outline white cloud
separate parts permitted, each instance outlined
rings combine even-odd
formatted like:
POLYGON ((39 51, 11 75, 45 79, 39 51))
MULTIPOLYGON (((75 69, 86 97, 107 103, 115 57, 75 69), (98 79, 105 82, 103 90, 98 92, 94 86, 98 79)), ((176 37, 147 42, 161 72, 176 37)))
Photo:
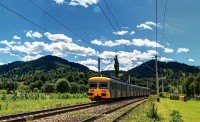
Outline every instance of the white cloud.
POLYGON ((38 32, 34 32, 31 30, 29 31, 27 31, 26 36, 32 38, 41 38, 42 36, 43 35, 38 32))
POLYGON ((64 4, 65 2, 65 0, 53 0, 57 3, 55 4, 64 4))
POLYGON ((4 48, 0 48, 0 52, 5 53, 9 53, 10 52, 10 48, 6 47, 4 48))
POLYGON ((137 25, 137 29, 138 28, 142 30, 146 29, 153 30, 151 27, 145 24, 139 24, 141 25, 137 25))
POLYGON ((92 64, 93 65, 97 65, 98 63, 98 61, 97 60, 89 59, 91 58, 88 59, 84 61, 79 61, 78 63, 85 65, 92 64))
POLYGON ((29 61, 38 59, 42 57, 44 55, 37 54, 39 55, 33 56, 28 55, 23 57, 22 56, 22 61, 29 61))
MULTIPOLYGON (((154 29, 150 26, 154 26, 155 28, 156 25, 157 24, 151 21, 148 21, 139 25, 137 25, 137 29, 138 28, 142 30, 147 29, 152 30, 154 29)), ((159 24, 158 22, 157 27, 160 27, 160 23, 159 24)))
POLYGON ((4 65, 4 63, 2 62, 0 62, 0 65, 4 65))
POLYGON ((108 64, 112 61, 110 60, 103 60, 105 59, 101 60, 103 62, 101 63, 108 64))
MULTIPOLYGON (((118 57, 118 58, 123 60, 122 63, 126 63, 131 61, 124 61, 123 59, 132 60, 132 61, 135 60, 135 61, 139 59, 138 58, 141 60, 148 59, 153 59, 151 58, 157 54, 158 53, 154 50, 148 50, 147 52, 143 52, 136 50, 132 51, 134 52, 128 52, 120 51, 117 53, 118 57)), ((105 60, 106 59, 111 59, 109 58, 113 59, 113 58, 116 54, 116 52, 109 51, 105 51, 100 54, 98 55, 105 60)))
POLYGON ((109 46, 110 47, 122 45, 131 45, 131 42, 128 40, 123 39, 117 40, 114 41, 114 42, 110 40, 109 41, 105 41, 103 44, 102 41, 95 39, 96 40, 92 40, 91 43, 94 44, 104 46, 109 46))
POLYGON ((46 50, 46 47, 48 47, 48 44, 46 44, 43 42, 37 42, 37 41, 32 43, 28 42, 25 42, 24 45, 17 46, 17 45, 12 46, 11 49, 14 51, 22 52, 28 54, 36 54, 41 53, 41 52, 46 50))
POLYGON ((151 47, 155 48, 156 46, 159 47, 163 48, 163 46, 158 43, 154 42, 156 41, 151 41, 147 39, 142 40, 144 39, 134 39, 132 40, 134 45, 137 46, 141 47, 142 46, 151 47))
POLYGON ((187 48, 178 48, 177 51, 179 53, 180 53, 191 51, 187 48))
POLYGON ((167 62, 168 61, 173 61, 173 59, 171 58, 161 57, 160 60, 161 61, 167 62))
POLYGON ((194 62, 194 59, 189 58, 191 59, 187 60, 190 62, 194 62))
POLYGON ((10 46, 16 43, 17 42, 12 41, 8 42, 7 40, 4 40, 0 42, 0 44, 4 44, 8 46, 8 47, 12 47, 10 46))
POLYGON ((164 48, 164 52, 169 53, 173 53, 175 51, 172 49, 168 48, 164 48))
POLYGON ((98 0, 71 0, 68 4, 72 6, 82 6, 86 8, 89 6, 87 5, 97 4, 98 0))
POLYGON ((113 34, 118 35, 124 35, 128 33, 128 31, 116 31, 118 32, 113 32, 113 34))
POLYGON ((87 66, 89 69, 97 72, 99 70, 94 66, 87 66))
POLYGON ((22 38, 20 37, 16 35, 15 36, 14 34, 13 39, 20 40, 22 38))
POLYGON ((144 23, 147 25, 151 25, 156 26, 156 23, 155 23, 151 21, 148 21, 144 23))
POLYGON ((92 40, 91 43, 94 44, 99 45, 103 45, 101 41, 96 39, 94 40, 92 40))
POLYGON ((52 34, 48 32, 44 33, 44 34, 49 40, 54 41, 62 41, 71 43, 72 42, 72 38, 70 38, 66 36, 63 34, 52 34))
POLYGON ((135 31, 131 31, 130 34, 131 35, 135 34, 135 31))

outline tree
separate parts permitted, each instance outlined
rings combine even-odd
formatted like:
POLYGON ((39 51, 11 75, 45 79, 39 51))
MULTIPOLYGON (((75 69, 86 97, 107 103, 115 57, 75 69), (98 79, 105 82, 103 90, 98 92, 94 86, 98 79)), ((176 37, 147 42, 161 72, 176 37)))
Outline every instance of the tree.
POLYGON ((58 79, 56 83, 56 91, 61 93, 70 92, 70 84, 68 80, 64 78, 60 78, 62 79, 58 79))
POLYGON ((71 88, 70 93, 78 93, 79 89, 79 87, 77 83, 73 82, 71 84, 71 88))
POLYGON ((78 92, 82 93, 87 92, 88 88, 86 85, 79 85, 79 89, 80 91, 78 92))
POLYGON ((117 56, 117 54, 114 58, 115 62, 114 66, 115 70, 115 77, 119 77, 119 64, 117 56))
POLYGON ((49 93, 53 93, 55 90, 55 84, 51 83, 48 83, 44 85, 44 92, 49 93))

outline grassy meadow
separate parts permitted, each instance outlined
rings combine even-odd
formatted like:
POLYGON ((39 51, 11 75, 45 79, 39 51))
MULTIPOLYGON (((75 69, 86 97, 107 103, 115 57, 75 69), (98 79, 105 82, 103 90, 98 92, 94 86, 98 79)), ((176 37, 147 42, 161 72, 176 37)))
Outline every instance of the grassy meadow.
POLYGON ((161 103, 156 103, 157 108, 158 112, 162 117, 162 121, 165 122, 169 122, 170 118, 170 114, 171 114, 173 110, 177 110, 181 113, 179 114, 183 117, 181 117, 184 122, 195 122, 200 121, 200 101, 192 100, 190 100, 186 102, 184 102, 176 100, 171 100, 167 98, 162 98, 160 102, 161 103))
POLYGON ((149 100, 136 108, 121 121, 124 122, 152 122, 156 121, 163 122, 170 122, 171 119, 172 121, 172 116, 169 115, 175 110, 179 112, 181 116, 181 120, 185 122, 196 122, 200 120, 200 101, 192 100, 186 101, 188 102, 184 102, 177 100, 171 100, 168 98, 161 98, 159 103, 154 99, 156 99, 155 96, 151 96, 149 100), (149 117, 148 114, 150 113, 151 105, 152 102, 155 103, 155 108, 156 106, 158 117, 159 115, 159 120, 155 120, 155 119, 149 117))
POLYGON ((91 101, 91 100, 87 98, 87 94, 71 94, 67 93, 63 94, 49 94, 35 93, 31 93, 26 96, 25 98, 24 94, 22 99, 20 94, 16 96, 17 95, 0 94, 0 115, 2 115, 16 113, 30 111, 38 110, 43 109, 59 107, 63 106, 79 104, 92 102, 91 101))

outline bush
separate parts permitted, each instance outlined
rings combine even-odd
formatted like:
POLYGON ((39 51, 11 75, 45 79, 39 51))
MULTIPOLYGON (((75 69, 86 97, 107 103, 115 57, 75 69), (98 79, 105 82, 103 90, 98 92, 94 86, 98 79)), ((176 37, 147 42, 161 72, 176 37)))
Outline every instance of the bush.
POLYGON ((45 84, 44 88, 44 92, 47 93, 53 93, 55 90, 55 84, 51 83, 46 83, 48 84, 45 84))
POLYGON ((158 115, 157 110, 154 103, 151 103, 150 109, 148 113, 147 114, 148 117, 154 119, 155 120, 159 120, 159 116, 158 115))
POLYGON ((73 82, 71 84, 71 88, 70 93, 78 93, 79 91, 79 87, 77 83, 73 82))
POLYGON ((70 92, 70 85, 69 81, 63 78, 62 79, 58 79, 56 83, 56 91, 60 93, 70 92))
POLYGON ((80 85, 79 88, 80 92, 79 90, 80 93, 84 93, 88 91, 88 87, 85 85, 80 85))
POLYGON ((179 111, 173 110, 173 111, 170 115, 171 119, 170 122, 182 122, 182 121, 181 117, 183 116, 181 116, 179 111))

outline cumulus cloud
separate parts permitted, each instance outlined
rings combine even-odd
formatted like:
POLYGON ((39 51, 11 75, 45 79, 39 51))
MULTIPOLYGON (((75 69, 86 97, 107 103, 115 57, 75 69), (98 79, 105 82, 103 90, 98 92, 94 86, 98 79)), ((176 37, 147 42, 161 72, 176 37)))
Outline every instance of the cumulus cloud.
POLYGON ((167 62, 168 61, 173 61, 173 59, 171 58, 161 57, 160 60, 161 61, 167 62))
POLYGON ((190 62, 194 62, 194 59, 191 58, 187 60, 190 62))
POLYGON ((38 59, 42 57, 44 55, 37 54, 39 55, 31 56, 30 55, 24 56, 22 57, 22 61, 29 61, 38 59))
POLYGON ((65 2, 65 0, 53 0, 57 3, 55 4, 64 4, 65 2))
MULTIPOLYGON (((150 26, 156 26, 156 23, 155 23, 151 21, 146 21, 148 22, 142 23, 139 25, 137 25, 137 29, 138 28, 142 30, 146 29, 151 30, 152 30, 154 29, 150 26)), ((159 24, 158 22, 158 27, 160 27, 159 24)))
POLYGON ((137 25, 137 29, 138 28, 142 30, 146 29, 153 30, 151 27, 145 24, 139 24, 141 25, 137 25))
POLYGON ((87 5, 97 4, 98 0, 71 0, 68 4, 72 6, 82 6, 86 8, 89 6, 87 5))
POLYGON ((36 42, 38 41, 32 43, 28 42, 25 42, 24 45, 18 45, 20 46, 16 45, 15 45, 10 48, 14 51, 22 52, 28 54, 36 54, 41 53, 41 52, 46 50, 46 47, 48 47, 48 44, 46 44, 43 42, 36 42))
POLYGON ((43 35, 38 32, 34 32, 31 30, 29 31, 27 31, 26 36, 32 38, 41 38, 42 36, 43 35))
POLYGON ((52 34, 48 32, 44 33, 44 34, 49 40, 54 41, 62 41, 71 43, 72 42, 72 38, 68 38, 70 37, 63 35, 65 34, 52 34))
POLYGON ((98 61, 96 60, 94 60, 90 58, 84 61, 79 61, 78 63, 85 65, 91 64, 92 65, 97 65, 98 63, 98 61))
POLYGON ((164 52, 169 53, 173 53, 175 51, 172 49, 168 48, 164 48, 164 52))
POLYGON ((133 45, 141 47, 142 46, 151 47, 155 48, 156 46, 159 47, 163 48, 163 46, 158 43, 154 42, 156 41, 151 41, 147 39, 142 40, 144 39, 134 39, 132 40, 133 44, 133 45))
POLYGON ((94 44, 104 46, 109 46, 110 47, 122 45, 129 45, 132 43, 128 40, 122 39, 113 41, 109 40, 110 41, 105 41, 104 43, 100 40, 94 39, 96 40, 92 40, 91 43, 94 44))
POLYGON ((131 31, 130 34, 131 35, 135 34, 135 31, 131 31))
POLYGON ((87 66, 89 69, 97 72, 98 71, 97 67, 93 66, 87 66))
POLYGON ((118 32, 113 32, 113 34, 118 35, 124 35, 128 33, 128 31, 116 31, 118 32))
POLYGON ((177 51, 177 53, 181 53, 191 51, 187 48, 178 48, 177 51))
POLYGON ((10 48, 6 47, 4 48, 0 48, 0 52, 5 53, 9 53, 10 52, 10 48))
POLYGON ((0 62, 0 65, 4 65, 4 63, 2 62, 0 62))
POLYGON ((8 46, 9 47, 10 47, 17 42, 12 41, 8 42, 10 41, 4 40, 0 42, 0 44, 4 44, 8 46))
POLYGON ((20 40, 22 38, 20 37, 16 35, 15 36, 14 34, 13 39, 20 40))

